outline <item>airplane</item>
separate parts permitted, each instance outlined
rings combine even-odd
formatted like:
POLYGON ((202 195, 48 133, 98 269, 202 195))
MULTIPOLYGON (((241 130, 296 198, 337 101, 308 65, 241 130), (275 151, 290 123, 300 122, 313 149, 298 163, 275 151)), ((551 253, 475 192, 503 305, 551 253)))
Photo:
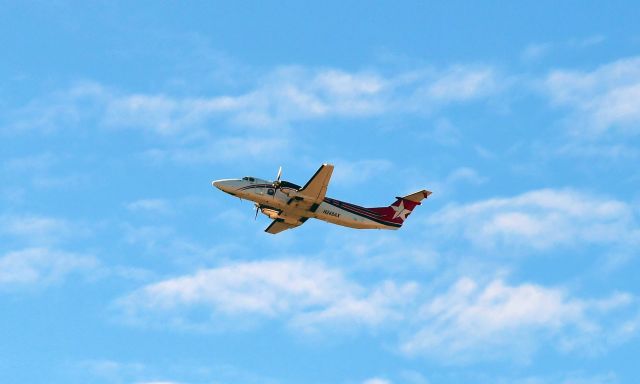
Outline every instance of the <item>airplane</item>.
POLYGON ((256 211, 256 219, 259 211, 274 220, 264 231, 268 233, 276 234, 286 230, 300 226, 310 218, 318 219, 335 224, 358 229, 387 229, 396 230, 400 228, 416 206, 420 205, 422 200, 428 197, 432 192, 426 190, 422 190, 403 197, 397 197, 394 203, 386 207, 366 208, 331 198, 325 197, 334 166, 324 163, 303 187, 281 179, 282 167, 280 167, 275 181, 269 181, 254 177, 244 177, 240 179, 224 179, 212 181, 212 186, 241 199, 251 200, 255 203, 256 211))

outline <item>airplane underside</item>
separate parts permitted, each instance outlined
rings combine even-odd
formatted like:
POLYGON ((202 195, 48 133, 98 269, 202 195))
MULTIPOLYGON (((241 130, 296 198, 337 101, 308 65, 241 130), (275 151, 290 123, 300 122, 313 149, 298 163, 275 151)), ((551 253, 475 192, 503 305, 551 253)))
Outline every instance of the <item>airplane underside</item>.
POLYGON ((263 198, 260 203, 260 211, 271 219, 281 219, 290 224, 297 224, 300 220, 296 217, 300 217, 304 219, 312 218, 339 225, 357 229, 398 229, 399 226, 384 224, 370 219, 362 215, 356 214, 340 208, 334 204, 340 204, 345 205, 346 203, 331 199, 326 199, 315 208, 314 211, 287 206, 286 202, 279 201, 275 204, 267 198, 263 198), (327 200, 331 201, 333 204, 327 202, 327 200))

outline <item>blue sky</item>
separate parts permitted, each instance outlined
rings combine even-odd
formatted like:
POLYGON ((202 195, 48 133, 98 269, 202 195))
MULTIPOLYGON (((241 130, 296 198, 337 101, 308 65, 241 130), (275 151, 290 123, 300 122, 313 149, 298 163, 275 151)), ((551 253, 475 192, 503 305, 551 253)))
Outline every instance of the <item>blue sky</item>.
POLYGON ((640 205, 640 32, 636 2, 541 1, 533 3, 402 2, 370 3, 231 2, 223 4, 172 2, 8 2, 0 13, 0 265, 0 381, 8 383, 343 383, 347 384, 504 383, 632 383, 638 376, 640 205), (281 165, 286 180, 303 184, 324 161, 336 164, 328 196, 367 206, 387 205, 397 196, 425 188, 434 192, 399 231, 359 231, 314 221, 274 237, 263 233, 270 221, 262 215, 255 222, 253 206, 211 188, 210 180, 250 175, 273 179, 281 165))

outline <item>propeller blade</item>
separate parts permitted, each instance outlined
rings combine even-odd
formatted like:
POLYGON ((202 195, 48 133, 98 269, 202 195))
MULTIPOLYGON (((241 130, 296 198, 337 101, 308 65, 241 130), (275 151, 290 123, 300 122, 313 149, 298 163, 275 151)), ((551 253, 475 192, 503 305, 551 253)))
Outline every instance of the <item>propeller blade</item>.
POLYGON ((260 208, 260 205, 258 204, 256 204, 256 211, 255 215, 254 220, 257 220, 257 216, 260 208))
POLYGON ((276 180, 273 182, 274 192, 272 196, 273 200, 274 199, 281 184, 282 166, 280 166, 278 171, 276 180))

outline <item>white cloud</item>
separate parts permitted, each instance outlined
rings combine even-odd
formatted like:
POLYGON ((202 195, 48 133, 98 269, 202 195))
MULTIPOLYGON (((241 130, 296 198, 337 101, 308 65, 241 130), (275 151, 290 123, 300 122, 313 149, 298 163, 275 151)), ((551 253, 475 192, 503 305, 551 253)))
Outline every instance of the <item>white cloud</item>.
POLYGON ((467 167, 461 167, 456 169, 449 174, 447 178, 447 182, 450 183, 464 182, 477 185, 486 182, 486 178, 480 176, 474 169, 467 167))
POLYGON ((398 72, 385 76, 375 71, 347 71, 335 68, 309 68, 301 66, 277 67, 264 73, 243 89, 232 93, 224 92, 207 96, 179 96, 167 93, 142 93, 121 91, 96 82, 81 82, 65 90, 36 99, 22 108, 15 109, 5 117, 1 132, 11 135, 29 131, 45 132, 51 134, 92 127, 101 128, 100 134, 129 131, 145 132, 152 140, 139 152, 156 161, 173 161, 185 163, 214 163, 244 159, 264 158, 288 150, 292 136, 290 128, 293 123, 332 118, 368 118, 386 115, 427 115, 454 103, 464 103, 493 96, 504 88, 504 80, 492 67, 456 65, 444 68, 424 68, 412 71, 398 72))
POLYGON ((454 66, 439 74, 436 79, 425 87, 426 94, 429 100, 441 102, 455 102, 466 101, 487 96, 495 93, 505 84, 500 84, 503 80, 499 78, 494 69, 486 67, 473 68, 464 66, 454 66))
POLYGON ((521 55, 522 59, 526 61, 535 61, 540 59, 547 55, 553 48, 553 44, 549 43, 533 43, 526 46, 521 55))
POLYGON ((361 271, 380 271, 397 277, 403 275, 414 273, 418 271, 425 272, 436 270, 442 260, 439 253, 431 246, 421 241, 419 235, 416 238, 417 242, 408 241, 407 237, 398 237, 394 233, 382 232, 344 232, 337 230, 328 237, 324 245, 321 256, 323 260, 340 265, 349 265, 349 269, 361 271))
POLYGON ((242 108, 247 102, 244 97, 236 98, 227 96, 208 98, 176 98, 165 95, 148 95, 144 94, 124 95, 112 94, 105 107, 104 123, 108 126, 114 127, 131 128, 143 127, 161 135, 168 135, 191 129, 212 117, 216 115, 234 111, 242 108))
POLYGON ((177 361, 156 364, 145 362, 131 362, 108 360, 85 360, 74 363, 71 367, 82 382, 132 383, 139 384, 217 383, 273 384, 282 382, 262 374, 258 374, 248 371, 244 368, 226 364, 208 364, 202 365, 177 361))
POLYGON ((616 61, 602 66, 590 72, 583 71, 557 70, 550 73, 544 81, 544 86, 554 104, 558 106, 564 106, 574 109, 575 113, 569 118, 576 134, 591 136, 614 130, 626 134, 638 134, 640 130, 640 57, 633 57, 616 61))
POLYGON ((361 326, 377 326, 389 321, 400 320, 406 315, 400 309, 417 293, 418 285, 414 283, 399 284, 387 281, 372 289, 365 296, 357 297, 346 296, 334 301, 323 308, 309 312, 301 312, 292 318, 291 323, 294 327, 308 331, 312 331, 326 324, 338 324, 348 327, 356 325, 361 326))
POLYGON ((637 334, 637 315, 632 314, 637 299, 626 293, 614 293, 604 298, 588 299, 572 297, 567 290, 527 283, 511 285, 499 277, 485 282, 466 277, 458 279, 445 293, 411 282, 386 281, 369 286, 358 284, 346 278, 340 270, 328 268, 320 263, 298 260, 277 260, 234 263, 147 285, 115 301, 114 308, 119 318, 129 324, 200 331, 215 331, 251 327, 271 320, 286 324, 290 329, 308 334, 333 330, 374 329, 392 330, 401 339, 400 350, 406 354, 457 363, 499 358, 526 360, 542 346, 551 346, 562 352, 596 354, 611 346, 628 340, 637 334))
POLYGON ((627 141, 623 142, 614 142, 610 143, 604 142, 594 142, 572 141, 555 149, 555 153, 562 155, 567 155, 575 157, 585 157, 589 158, 598 157, 608 159, 630 161, 636 161, 640 156, 640 151, 635 143, 627 141))
POLYGON ((449 205, 432 216, 429 221, 440 230, 452 234, 460 234, 470 240, 476 245, 487 247, 499 245, 509 245, 525 246, 536 249, 547 249, 552 247, 585 244, 634 244, 640 240, 640 235, 633 208, 624 202, 570 190, 543 189, 529 192, 511 198, 494 198, 464 205, 449 205))
POLYGON ((109 95, 102 85, 91 82, 82 82, 68 89, 50 94, 33 100, 24 107, 5 115, 6 122, 0 126, 0 134, 17 134, 34 130, 45 133, 52 133, 63 129, 68 130, 77 128, 81 122, 92 120, 102 115, 104 104, 109 95))
POLYGON ((31 243, 45 243, 58 242, 71 236, 86 233, 86 230, 81 230, 65 220, 51 217, 35 215, 5 215, 0 217, 0 234, 4 234, 24 239, 31 243))
POLYGON ((567 41, 551 43, 550 42, 540 43, 533 43, 526 46, 521 55, 523 60, 530 62, 539 60, 553 52, 571 50, 579 50, 589 48, 602 43, 605 39, 605 37, 601 35, 595 35, 580 39, 571 39, 567 41))
POLYGON ((419 330, 402 344, 402 351, 411 355, 422 355, 454 363, 490 359, 500 357, 512 357, 518 359, 527 359, 542 343, 554 345, 561 350, 582 350, 586 348, 597 348, 607 334, 612 332, 610 325, 612 312, 627 308, 635 301, 629 294, 615 294, 602 300, 587 300, 572 298, 562 289, 545 287, 533 284, 509 285, 500 279, 494 279, 483 286, 470 278, 461 278, 446 292, 430 299, 423 305, 417 318, 419 330))
POLYGON ((435 123, 433 129, 425 132, 419 136, 422 140, 434 141, 443 146, 455 146, 459 145, 462 138, 462 135, 459 129, 451 123, 451 121, 445 118, 439 118, 435 123))
POLYGON ((374 377, 372 378, 367 379, 361 384, 391 384, 391 381, 382 378, 374 377))
POLYGON ((3 162, 3 168, 8 171, 19 172, 30 172, 46 170, 47 169, 58 162, 59 160, 58 156, 48 152, 38 154, 8 159, 3 162))
POLYGON ((124 240, 133 244, 141 244, 150 249, 154 248, 159 244, 165 245, 167 241, 175 236, 175 232, 173 228, 166 226, 156 226, 152 225, 140 226, 135 227, 125 223, 124 228, 124 240))
POLYGON ((384 159, 371 159, 352 161, 338 159, 332 162, 336 166, 332 178, 332 184, 336 183, 344 185, 356 185, 364 182, 373 177, 379 177, 391 168, 393 164, 391 161, 384 159))
POLYGON ((179 382, 173 381, 138 381, 140 382, 136 382, 136 384, 180 384, 179 382))
POLYGON ((173 326, 198 329, 213 329, 217 327, 242 326, 242 321, 250 318, 254 322, 270 319, 282 319, 294 328, 306 331, 312 331, 324 325, 340 323, 347 326, 353 325, 376 326, 396 317, 395 307, 403 304, 412 297, 416 289, 415 284, 398 285, 389 281, 371 289, 367 289, 346 279, 339 270, 330 269, 318 263, 304 261, 282 260, 238 263, 211 269, 201 270, 191 275, 166 280, 146 286, 118 300, 115 305, 127 321, 134 323, 153 323, 161 319, 173 326))
POLYGON ((16 122, 4 129, 16 131, 31 129, 43 129, 50 131, 94 119, 104 126, 115 128, 141 128, 163 136, 194 135, 194 130, 207 131, 204 125, 215 118, 245 127, 262 128, 271 126, 279 129, 291 122, 331 117, 368 117, 388 113, 419 113, 451 103, 462 102, 493 95, 503 87, 502 80, 493 68, 485 66, 471 66, 457 65, 441 69, 430 68, 398 73, 385 77, 374 71, 349 72, 333 68, 308 68, 300 66, 278 67, 266 73, 244 92, 206 97, 178 97, 167 94, 149 94, 120 92, 95 82, 79 83, 69 89, 32 102, 13 117, 16 122))
POLYGON ((162 214, 171 212, 171 205, 167 200, 155 198, 156 199, 142 199, 131 202, 126 205, 127 209, 134 212, 143 212, 162 213, 162 214))
POLYGON ((95 269, 98 265, 97 261, 94 257, 76 254, 44 248, 28 248, 23 250, 8 252, 0 258, 0 287, 9 288, 32 286, 45 286, 58 282, 62 280, 72 273, 85 272, 95 269))
POLYGON ((184 164, 190 164, 207 163, 211 164, 223 162, 258 158, 262 160, 280 158, 290 144, 288 137, 272 137, 268 135, 257 134, 238 137, 233 136, 218 138, 206 139, 200 143, 182 146, 166 148, 155 148, 144 151, 142 156, 153 162, 160 162, 169 161, 184 164))
POLYGON ((91 181, 91 177, 89 174, 75 173, 62 175, 40 175, 32 177, 32 183, 34 187, 46 189, 66 189, 75 188, 79 186, 87 186, 91 181))
POLYGON ((449 172, 449 174, 441 181, 433 180, 428 183, 427 188, 434 193, 429 199, 446 199, 451 200, 453 196, 455 196, 457 192, 468 190, 470 186, 477 186, 485 183, 488 179, 485 177, 480 175, 475 169, 468 167, 458 167, 449 172))

